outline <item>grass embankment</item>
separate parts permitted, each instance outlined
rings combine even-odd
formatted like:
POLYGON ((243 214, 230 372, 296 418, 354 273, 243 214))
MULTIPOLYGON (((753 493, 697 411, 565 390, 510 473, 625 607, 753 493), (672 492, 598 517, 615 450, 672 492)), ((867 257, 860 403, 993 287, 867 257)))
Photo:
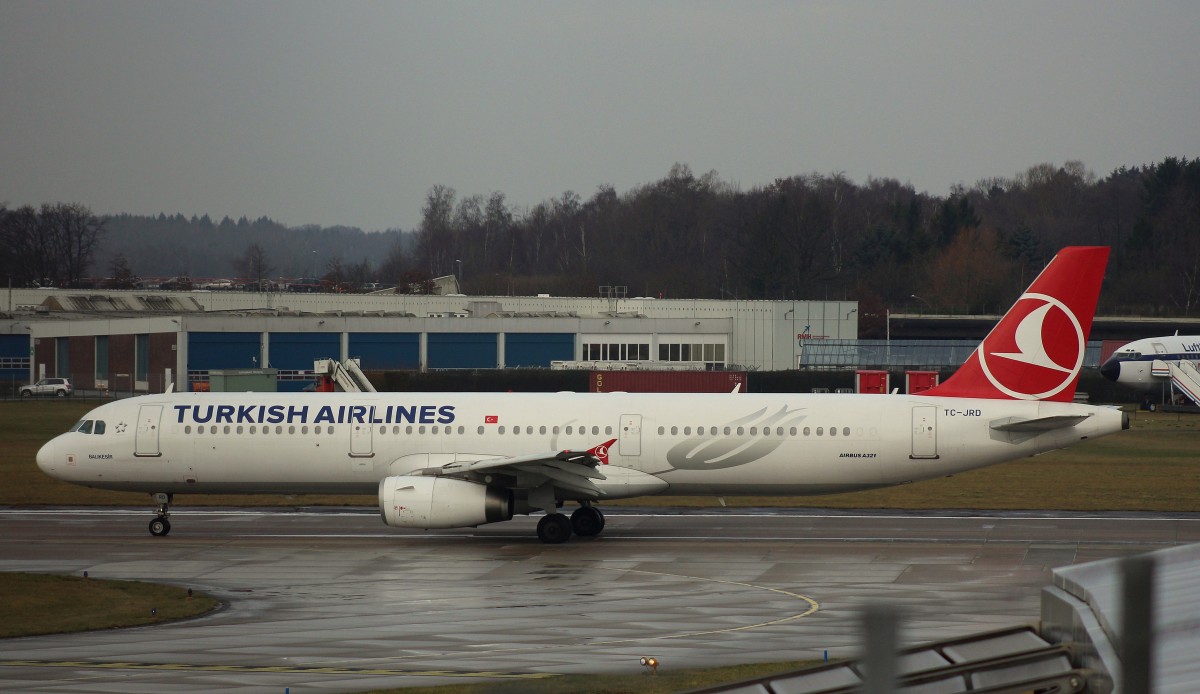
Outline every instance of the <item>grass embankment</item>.
MULTIPOLYGON (((874 491, 816 497, 728 497, 725 503, 738 507, 756 506, 850 508, 1036 510, 1200 511, 1200 415, 1135 412, 1130 430, 1067 449, 944 478, 874 491)), ((64 431, 98 403, 94 401, 0 402, 0 480, 0 505, 150 505, 146 494, 91 490, 51 479, 36 468, 35 455, 42 443, 64 431)), ((282 495, 229 496, 176 495, 175 507, 225 505, 262 506, 375 505, 374 496, 282 495)), ((714 497, 649 497, 606 504, 666 507, 718 507, 714 497)))
POLYGON ((213 610, 220 604, 212 597, 199 593, 189 596, 186 588, 131 581, 103 580, 71 576, 18 573, 0 573, 0 638, 71 632, 153 624, 196 616, 213 610))

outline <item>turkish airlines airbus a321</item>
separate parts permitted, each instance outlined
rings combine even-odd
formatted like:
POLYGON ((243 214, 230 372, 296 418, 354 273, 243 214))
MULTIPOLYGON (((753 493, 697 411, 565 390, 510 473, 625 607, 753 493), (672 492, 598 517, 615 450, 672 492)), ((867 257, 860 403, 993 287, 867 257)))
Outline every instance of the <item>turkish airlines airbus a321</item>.
POLYGON ((102 405, 39 450, 36 463, 50 476, 89 487, 152 492, 158 507, 149 532, 161 536, 169 533, 169 504, 174 493, 377 493, 383 520, 389 526, 424 529, 476 526, 543 509, 537 535, 548 544, 600 533, 605 523, 596 501, 651 495, 807 495, 868 489, 942 476, 1057 449, 1128 428, 1127 414, 1113 408, 1076 404, 1072 401, 1108 255, 1105 247, 1073 247, 1060 252, 954 375, 936 388, 916 395, 556 393, 172 393, 141 396, 102 405), (558 511, 566 501, 580 504, 569 517, 558 511))

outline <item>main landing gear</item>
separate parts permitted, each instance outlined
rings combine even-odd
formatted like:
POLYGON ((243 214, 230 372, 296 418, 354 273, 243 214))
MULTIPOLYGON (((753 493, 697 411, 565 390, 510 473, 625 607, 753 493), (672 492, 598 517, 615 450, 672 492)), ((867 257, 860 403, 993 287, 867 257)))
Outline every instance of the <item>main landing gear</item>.
POLYGON ((169 505, 173 499, 173 495, 166 493, 155 493, 152 495, 158 506, 155 518, 151 520, 148 527, 151 534, 160 537, 165 536, 169 533, 171 528, 169 520, 169 505))
POLYGON ((588 537, 598 535, 603 529, 605 525, 605 518, 602 512, 587 502, 582 502, 581 507, 571 514, 570 518, 563 514, 556 512, 545 515, 538 523, 537 532, 539 539, 543 542, 549 544, 557 544, 567 541, 572 533, 582 537, 588 537))

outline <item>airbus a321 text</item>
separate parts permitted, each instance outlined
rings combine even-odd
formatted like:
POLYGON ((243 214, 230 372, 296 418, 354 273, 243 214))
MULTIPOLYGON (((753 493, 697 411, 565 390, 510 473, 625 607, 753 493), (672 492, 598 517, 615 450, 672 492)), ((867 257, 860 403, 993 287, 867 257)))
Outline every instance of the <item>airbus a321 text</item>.
POLYGON ((916 395, 556 393, 172 393, 140 396, 99 406, 69 431, 44 444, 36 457, 40 468, 53 477, 90 487, 151 492, 159 506, 149 531, 159 537, 170 532, 169 505, 175 493, 377 493, 383 521, 389 526, 424 529, 478 526, 542 510, 537 535, 548 544, 601 533, 606 522, 595 502, 648 495, 807 495, 868 489, 942 476, 1057 449, 1128 428, 1128 417, 1118 409, 1072 403, 1108 254, 1105 247, 1077 247, 1062 249, 955 374, 933 389, 916 395), (560 511, 566 501, 580 504, 569 517, 560 511))

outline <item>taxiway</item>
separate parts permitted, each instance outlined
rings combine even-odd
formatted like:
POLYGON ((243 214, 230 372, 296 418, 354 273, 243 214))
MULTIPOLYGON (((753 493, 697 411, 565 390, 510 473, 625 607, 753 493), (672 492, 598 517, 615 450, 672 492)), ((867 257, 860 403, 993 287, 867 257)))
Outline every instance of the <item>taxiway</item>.
POLYGON ((0 690, 37 692, 250 691, 349 691, 490 679, 551 676, 558 673, 638 672, 638 657, 653 655, 667 668, 851 656, 860 648, 859 609, 870 600, 901 606, 906 644, 941 639, 1037 620, 1041 592, 1055 567, 1200 542, 1200 514, 940 513, 833 512, 821 510, 738 510, 687 512, 610 509, 605 534, 549 547, 536 541, 533 517, 467 531, 420 532, 388 529, 370 509, 246 510, 174 510, 171 536, 159 539, 146 534, 147 509, 0 510, 0 570, 69 573, 180 584, 218 596, 225 608, 199 619, 161 626, 0 641, 0 690))

